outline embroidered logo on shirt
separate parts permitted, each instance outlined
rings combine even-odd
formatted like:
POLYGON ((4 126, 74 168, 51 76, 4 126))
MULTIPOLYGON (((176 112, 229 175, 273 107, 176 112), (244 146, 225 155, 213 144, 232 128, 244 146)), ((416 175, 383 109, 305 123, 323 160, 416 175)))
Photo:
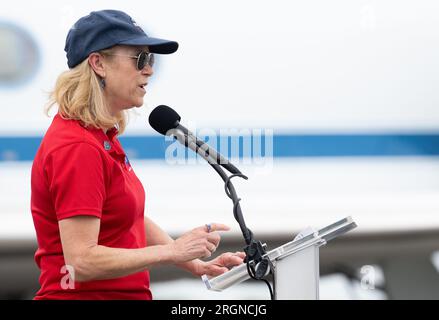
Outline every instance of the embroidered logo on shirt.
POLYGON ((111 145, 109 141, 104 141, 104 149, 107 151, 111 149, 111 145))

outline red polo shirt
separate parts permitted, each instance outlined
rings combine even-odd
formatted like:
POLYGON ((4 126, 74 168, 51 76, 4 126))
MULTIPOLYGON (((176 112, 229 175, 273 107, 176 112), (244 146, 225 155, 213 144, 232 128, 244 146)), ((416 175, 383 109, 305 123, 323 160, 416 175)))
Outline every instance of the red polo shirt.
POLYGON ((31 208, 38 244, 35 260, 41 270, 40 281, 41 287, 34 299, 152 299, 149 287, 149 272, 145 271, 115 279, 73 283, 69 278, 68 269, 65 265, 59 231, 58 221, 76 216, 90 215, 100 218, 99 245, 116 248, 141 248, 146 247, 144 216, 145 193, 142 184, 135 174, 116 136, 117 132, 115 128, 104 133, 101 129, 86 128, 78 121, 64 119, 57 114, 43 139, 33 162, 31 180, 31 208))

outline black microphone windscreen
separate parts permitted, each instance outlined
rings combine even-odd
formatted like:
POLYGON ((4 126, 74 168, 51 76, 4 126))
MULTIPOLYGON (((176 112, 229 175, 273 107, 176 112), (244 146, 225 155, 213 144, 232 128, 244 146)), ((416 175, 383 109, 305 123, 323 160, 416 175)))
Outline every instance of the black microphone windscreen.
POLYGON ((152 111, 149 117, 149 123, 153 129, 160 133, 164 135, 171 129, 176 128, 181 118, 176 111, 169 107, 165 105, 159 105, 152 111))

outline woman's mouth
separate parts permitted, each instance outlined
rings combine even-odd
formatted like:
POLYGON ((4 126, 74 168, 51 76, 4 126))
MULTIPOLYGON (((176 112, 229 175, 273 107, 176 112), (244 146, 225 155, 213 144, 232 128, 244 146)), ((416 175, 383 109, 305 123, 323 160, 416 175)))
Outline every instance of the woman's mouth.
POLYGON ((141 84, 143 85, 139 85, 139 87, 142 91, 146 92, 146 89, 145 88, 147 84, 141 84))

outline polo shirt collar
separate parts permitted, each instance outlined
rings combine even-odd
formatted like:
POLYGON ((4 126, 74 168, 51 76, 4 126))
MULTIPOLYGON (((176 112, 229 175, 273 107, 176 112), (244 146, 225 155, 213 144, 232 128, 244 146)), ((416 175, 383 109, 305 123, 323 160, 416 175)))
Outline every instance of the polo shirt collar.
MULTIPOLYGON (((119 130, 115 127, 108 129, 106 133, 100 128, 92 127, 88 126, 87 128, 80 120, 69 120, 75 122, 76 122, 82 127, 91 133, 94 137, 105 150, 114 156, 119 157, 124 161, 126 156, 119 142, 116 138, 119 130)), ((58 112, 55 116, 55 119, 60 120, 62 119, 61 115, 58 112)))

